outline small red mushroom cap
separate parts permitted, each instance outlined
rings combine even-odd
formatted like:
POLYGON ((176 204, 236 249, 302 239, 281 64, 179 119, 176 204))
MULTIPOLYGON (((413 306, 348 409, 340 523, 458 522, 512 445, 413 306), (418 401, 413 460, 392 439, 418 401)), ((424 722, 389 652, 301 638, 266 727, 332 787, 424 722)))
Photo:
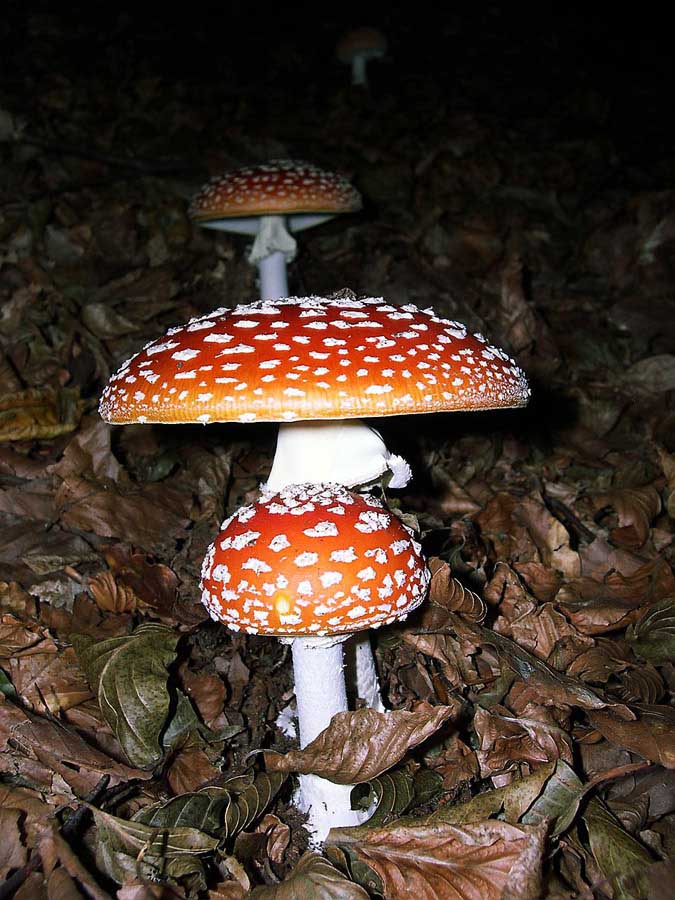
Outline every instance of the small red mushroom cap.
POLYGON ((318 420, 525 406, 530 391, 524 374, 507 354, 491 345, 479 334, 471 335, 463 325, 410 305, 397 308, 380 298, 356 299, 347 293, 328 298, 310 297, 258 302, 219 310, 168 331, 165 336, 148 344, 113 375, 100 400, 101 417, 114 424, 140 422, 171 423, 318 420))
POLYGON ((386 37, 377 29, 370 27, 360 27, 349 32, 341 38, 336 47, 336 54, 340 62, 351 63, 356 54, 366 54, 372 58, 381 57, 386 53, 388 45, 386 37))
POLYGON ((374 497, 356 494, 337 484, 293 485, 241 509, 223 524, 222 530, 209 549, 202 568, 202 599, 211 616, 237 631, 273 635, 328 635, 349 633, 401 620, 423 601, 430 576, 412 533, 374 497))
POLYGON ((193 199, 188 214, 199 223, 217 219, 237 217, 315 213, 331 215, 358 211, 362 204, 360 194, 345 176, 324 170, 308 162, 284 159, 277 159, 261 164, 242 167, 212 178, 193 199))

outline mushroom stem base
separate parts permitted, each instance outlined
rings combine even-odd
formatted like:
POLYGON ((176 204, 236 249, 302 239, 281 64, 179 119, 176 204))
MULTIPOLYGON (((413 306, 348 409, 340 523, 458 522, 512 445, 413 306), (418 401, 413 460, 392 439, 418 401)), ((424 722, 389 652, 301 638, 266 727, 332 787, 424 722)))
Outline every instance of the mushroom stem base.
MULTIPOLYGON (((349 636, 340 636, 333 638, 299 637, 292 640, 292 648, 295 688, 301 747, 307 746, 329 725, 333 715, 348 710, 343 665, 343 642, 349 636)), ((314 775, 305 775, 300 777, 300 785, 295 802, 301 810, 309 814, 308 828, 318 843, 324 839, 331 827, 358 825, 365 819, 363 813, 351 810, 350 798, 351 785, 338 785, 314 775)))

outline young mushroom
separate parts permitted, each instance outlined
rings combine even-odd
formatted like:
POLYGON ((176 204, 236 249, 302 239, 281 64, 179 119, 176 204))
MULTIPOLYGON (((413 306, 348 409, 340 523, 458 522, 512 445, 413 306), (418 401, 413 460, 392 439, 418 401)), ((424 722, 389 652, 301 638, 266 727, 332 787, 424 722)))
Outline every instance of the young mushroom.
MULTIPOLYGON (((301 748, 312 742, 329 724, 334 714, 348 710, 343 665, 342 642, 352 633, 402 620, 423 601, 430 576, 411 532, 374 497, 354 493, 337 484, 290 485, 277 493, 266 491, 258 502, 242 508, 228 519, 206 555, 202 571, 202 599, 213 619, 222 621, 232 630, 279 637, 291 643, 301 748)), ((332 827, 360 824, 364 815, 350 808, 350 785, 339 785, 310 774, 301 778, 298 806, 309 814, 310 831, 321 841, 332 827)))
POLYGON ((379 30, 369 27, 362 27, 350 31, 341 38, 336 48, 336 55, 340 62, 351 66, 352 78, 352 85, 366 87, 368 86, 367 75, 367 64, 370 60, 382 58, 385 54, 388 46, 386 37, 379 30))
POLYGON ((255 237, 249 256, 249 262, 258 267, 262 299, 274 299, 288 295, 286 266, 295 256, 297 244, 291 233, 306 229, 322 223, 339 214, 358 211, 362 205, 360 195, 347 178, 302 161, 279 159, 265 163, 239 168, 211 179, 192 200, 189 210, 190 217, 201 226, 255 237))
MULTIPOLYGON (((470 335, 464 326, 411 306, 396 307, 379 298, 357 299, 347 291, 329 298, 311 297, 258 302, 218 311, 176 328, 146 346, 113 375, 101 398, 100 413, 110 423, 280 422, 277 448, 266 488, 276 491, 302 482, 337 482, 352 488, 372 482, 391 469, 390 487, 404 487, 412 474, 405 460, 389 451, 380 435, 361 418, 459 410, 479 410, 525 406, 530 396, 525 375, 503 351, 489 345, 481 335, 470 335)), ((360 644, 361 677, 357 681, 358 694, 371 706, 382 709, 376 673, 367 641, 360 644)))

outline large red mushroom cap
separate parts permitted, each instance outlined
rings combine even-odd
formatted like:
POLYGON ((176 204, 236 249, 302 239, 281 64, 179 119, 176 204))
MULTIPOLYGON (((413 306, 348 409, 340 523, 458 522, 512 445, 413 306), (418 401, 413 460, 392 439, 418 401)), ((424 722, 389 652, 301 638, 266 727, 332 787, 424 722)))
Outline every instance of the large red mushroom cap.
POLYGON ((361 207, 361 198, 359 193, 345 176, 324 170, 308 162, 277 158, 268 162, 239 168, 212 178, 193 199, 189 209, 190 218, 201 223, 219 219, 239 217, 317 213, 331 215, 358 211, 361 207))
POLYGON ((463 410, 483 410, 527 405, 530 391, 524 374, 506 353, 490 345, 482 335, 468 333, 466 327, 411 305, 396 308, 380 298, 358 299, 337 295, 329 298, 311 297, 257 302, 214 312, 168 331, 165 336, 150 343, 117 371, 104 391, 100 405, 101 417, 114 424, 138 422, 170 423, 319 420, 463 410))
POLYGON ((356 494, 337 484, 293 485, 241 509, 227 521, 209 549, 202 570, 202 598, 212 617, 235 630, 261 634, 293 636, 347 634, 402 619, 423 601, 430 576, 412 533, 374 497, 356 494))

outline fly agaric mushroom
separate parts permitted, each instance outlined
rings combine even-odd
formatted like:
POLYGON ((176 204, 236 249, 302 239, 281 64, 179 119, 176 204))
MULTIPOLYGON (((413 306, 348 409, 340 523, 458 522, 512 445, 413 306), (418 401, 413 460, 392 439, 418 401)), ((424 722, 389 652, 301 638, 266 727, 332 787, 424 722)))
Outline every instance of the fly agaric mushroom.
MULTIPOLYGON (((470 335, 464 326, 411 306, 396 307, 379 298, 357 299, 348 291, 329 298, 311 297, 257 302, 215 312, 168 331, 164 337, 151 342, 117 371, 104 391, 99 411, 112 424, 280 421, 276 452, 267 485, 271 491, 307 481, 336 482, 352 487, 376 480, 389 468, 393 473, 390 487, 404 487, 412 472, 402 457, 390 453, 378 432, 366 425, 360 417, 525 406, 530 396, 524 372, 502 351, 489 345, 481 335, 470 335)), ((372 653, 367 638, 357 643, 356 693, 372 708, 383 709, 372 653)))
POLYGON ((358 211, 362 204, 360 194, 344 176, 323 170, 307 162, 279 159, 267 163, 239 168, 211 179, 193 199, 188 212, 194 221, 205 227, 247 235, 256 235, 248 261, 258 266, 262 299, 276 299, 288 295, 286 264, 294 258, 298 244, 288 231, 300 231, 322 223, 339 214, 358 211))
POLYGON ((368 87, 366 67, 369 60, 382 58, 385 54, 388 46, 386 37, 376 29, 368 27, 362 27, 349 32, 341 38, 336 49, 336 54, 340 62, 351 66, 352 74, 352 85, 368 87))
MULTIPOLYGON (((213 619, 224 622, 232 630, 279 637, 291 643, 301 748, 312 742, 329 724, 334 714, 348 710, 344 676, 342 642, 352 633, 402 620, 423 601, 430 576, 412 533, 374 497, 354 493, 337 484, 291 485, 276 493, 266 491, 258 502, 242 508, 223 524, 222 530, 209 549, 202 569, 202 599, 213 619)), ((301 777, 299 808, 309 813, 311 831, 322 841, 330 828, 359 824, 364 814, 352 810, 349 800, 351 788, 312 775, 301 777)))

